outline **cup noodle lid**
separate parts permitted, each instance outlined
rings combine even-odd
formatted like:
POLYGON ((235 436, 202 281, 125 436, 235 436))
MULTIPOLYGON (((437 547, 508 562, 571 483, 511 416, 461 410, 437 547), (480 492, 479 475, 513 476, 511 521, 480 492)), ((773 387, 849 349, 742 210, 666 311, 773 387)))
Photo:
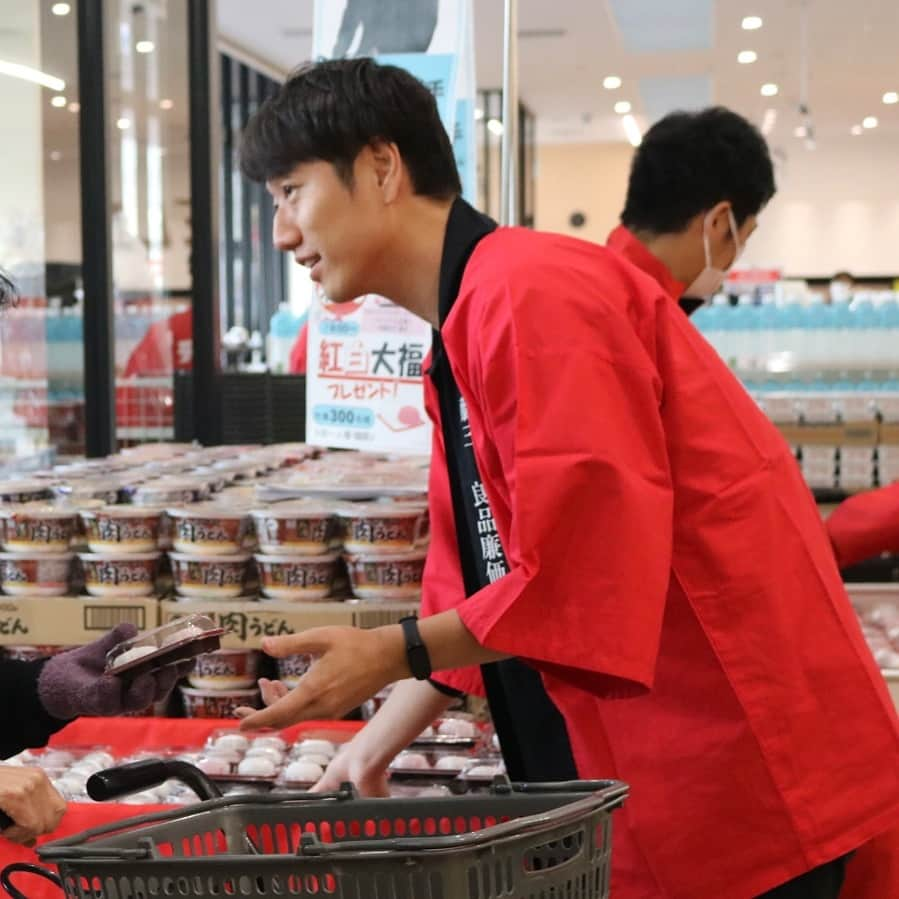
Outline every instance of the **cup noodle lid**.
POLYGON ((45 502, 34 502, 18 503, 0 506, 0 517, 7 518, 42 520, 55 520, 77 518, 77 511, 71 507, 50 505, 45 502))
POLYGON ((162 555, 161 551, 138 552, 121 552, 111 551, 89 552, 81 552, 77 553, 78 557, 83 561, 92 562, 107 562, 113 564, 119 562, 125 563, 130 562, 156 561, 160 559, 162 555))
POLYGON ((93 518, 102 517, 128 519, 159 517, 163 512, 162 507, 126 505, 111 505, 107 504, 94 508, 79 507, 79 514, 84 518, 93 518))
POLYGON ((252 554, 248 552, 231 554, 215 553, 186 553, 171 551, 167 554, 171 560, 177 562, 204 562, 213 564, 230 563, 246 563, 252 558, 252 554))
POLYGON ((338 504, 319 501, 292 500, 292 501, 274 503, 266 507, 258 506, 251 508, 250 515, 255 519, 261 519, 272 518, 281 520, 288 519, 316 519, 335 516, 337 514, 338 504))
POLYGON ((356 519, 373 518, 403 518, 421 515, 427 512, 428 507, 426 503, 422 502, 394 501, 384 502, 352 503, 342 503, 337 507, 336 514, 342 518, 356 519))
POLYGON ((229 520, 239 520, 249 517, 248 505, 244 503, 237 503, 231 504, 219 501, 208 501, 180 506, 169 507, 165 510, 167 515, 172 519, 229 520))

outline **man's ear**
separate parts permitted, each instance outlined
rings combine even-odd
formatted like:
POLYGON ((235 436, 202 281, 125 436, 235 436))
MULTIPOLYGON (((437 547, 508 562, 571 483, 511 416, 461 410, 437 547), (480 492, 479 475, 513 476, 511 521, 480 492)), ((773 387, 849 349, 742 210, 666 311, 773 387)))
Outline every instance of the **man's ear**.
POLYGON ((732 207, 731 201, 724 200, 719 202, 708 211, 702 218, 709 220, 709 235, 711 239, 728 240, 731 236, 730 215, 729 214, 732 207))
POLYGON ((368 148, 371 155, 371 161, 377 185, 386 203, 393 203, 398 196, 404 169, 402 157, 396 143, 384 141, 373 141, 368 148))

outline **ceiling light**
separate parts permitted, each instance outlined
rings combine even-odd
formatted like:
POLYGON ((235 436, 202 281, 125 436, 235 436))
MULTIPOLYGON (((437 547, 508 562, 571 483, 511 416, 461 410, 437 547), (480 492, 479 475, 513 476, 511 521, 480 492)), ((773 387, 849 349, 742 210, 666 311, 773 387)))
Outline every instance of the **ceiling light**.
POLYGON ((65 89, 66 83, 63 79, 58 78, 32 68, 15 63, 0 60, 0 73, 38 84, 58 92, 65 89))
POLYGON ((625 101, 619 101, 615 103, 614 108, 615 113, 618 114, 623 115, 631 112, 632 105, 629 101, 623 100, 625 101))
POLYGON ((760 92, 762 96, 770 97, 778 95, 779 90, 778 85, 773 83, 766 83, 761 86, 760 92))
POLYGON ((743 18, 741 25, 744 30, 756 30, 762 27, 763 21, 761 17, 757 16, 747 16, 743 18))
POLYGON ((71 10, 71 4, 64 2, 53 3, 51 10, 52 14, 59 16, 64 16, 69 14, 71 10))
POLYGON ((477 107, 474 111, 474 117, 476 121, 481 121, 484 117, 484 109, 477 107))
POLYGON ((604 88, 608 90, 615 90, 621 87, 622 83, 622 79, 618 76, 615 75, 605 76, 602 83, 604 88))
POLYGON ((738 53, 737 61, 741 64, 750 64, 756 62, 758 58, 756 51, 751 50, 743 50, 738 53))
POLYGON ((899 103, 899 93, 894 91, 890 91, 883 94, 882 100, 883 104, 892 105, 899 103))
POLYGON ((117 120, 116 125, 118 129, 122 130, 126 130, 130 127, 131 123, 128 118, 122 117, 117 120))
POLYGON ((639 126, 634 116, 630 114, 627 114, 622 117, 622 122, 626 136, 630 144, 634 147, 638 147, 642 142, 642 134, 639 126))
POLYGON ((70 112, 74 113, 78 113, 80 110, 80 103, 73 101, 68 104, 67 108, 70 112))
POLYGON ((65 107, 67 103, 66 97, 62 95, 56 95, 51 98, 51 105, 55 107, 60 108, 65 107))
POLYGON ((803 138, 807 137, 808 133, 806 126, 802 125, 798 125, 794 130, 794 135, 798 138, 803 138))
POLYGON ((147 40, 143 40, 136 43, 135 48, 138 53, 144 54, 148 54, 153 52, 155 48, 155 44, 151 41, 147 40))
POLYGON ((767 137, 773 130, 775 126, 777 117, 777 109, 770 107, 766 109, 761 127, 762 134, 767 137))
POLYGON ((502 121, 496 118, 490 118, 487 122, 487 129, 493 134, 500 137, 504 132, 504 127, 502 121))
POLYGON ((863 134, 863 129, 861 125, 856 124, 852 126, 850 130, 852 135, 857 136, 863 134))
POLYGON ((171 99, 165 98, 159 101, 159 107, 164 110, 170 110, 174 107, 174 103, 171 99))
POLYGON ((50 160, 56 162, 60 161, 62 158, 62 153, 57 150, 52 150, 49 155, 50 160))
POLYGON ((872 129, 878 126, 878 119, 874 116, 868 116, 863 119, 862 124, 863 128, 868 129, 872 129))

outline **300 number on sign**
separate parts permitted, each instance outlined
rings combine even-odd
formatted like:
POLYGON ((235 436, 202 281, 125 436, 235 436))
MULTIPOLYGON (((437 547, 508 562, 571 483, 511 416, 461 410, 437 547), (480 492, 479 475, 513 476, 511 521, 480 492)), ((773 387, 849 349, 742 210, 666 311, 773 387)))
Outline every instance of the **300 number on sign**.
POLYGON ((316 405, 313 411, 316 424, 324 426, 331 425, 348 425, 359 428, 370 428, 374 426, 375 418, 372 410, 361 407, 335 406, 331 405, 316 405))

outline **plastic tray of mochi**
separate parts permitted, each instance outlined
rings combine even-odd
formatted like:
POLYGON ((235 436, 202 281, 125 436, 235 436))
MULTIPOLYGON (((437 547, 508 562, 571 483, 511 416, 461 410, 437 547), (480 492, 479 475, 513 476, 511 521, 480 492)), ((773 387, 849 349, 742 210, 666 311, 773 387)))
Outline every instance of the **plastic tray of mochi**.
POLYGON ((225 729, 211 734, 195 765, 214 781, 230 783, 273 784, 283 769, 288 751, 288 742, 276 732, 262 733, 251 737, 232 729, 225 729))
POLYGON ((308 788, 317 782, 350 735, 346 734, 337 734, 338 739, 331 739, 306 733, 292 748, 278 781, 279 786, 291 788, 295 787, 308 788))
POLYGON ((411 745, 418 747, 469 749, 475 747, 482 738, 483 734, 477 723, 470 717, 462 714, 455 716, 446 716, 437 720, 414 739, 411 745))
POLYGON ((216 625, 210 617, 199 614, 192 614, 173 621, 118 644, 106 654, 106 673, 120 675, 127 674, 133 676, 183 662, 219 649, 224 630, 216 625))
POLYGON ((399 753, 389 764, 388 769, 391 776, 400 776, 404 778, 426 778, 433 781, 456 778, 471 761, 473 757, 470 753, 434 750, 428 751, 410 748, 399 753))

